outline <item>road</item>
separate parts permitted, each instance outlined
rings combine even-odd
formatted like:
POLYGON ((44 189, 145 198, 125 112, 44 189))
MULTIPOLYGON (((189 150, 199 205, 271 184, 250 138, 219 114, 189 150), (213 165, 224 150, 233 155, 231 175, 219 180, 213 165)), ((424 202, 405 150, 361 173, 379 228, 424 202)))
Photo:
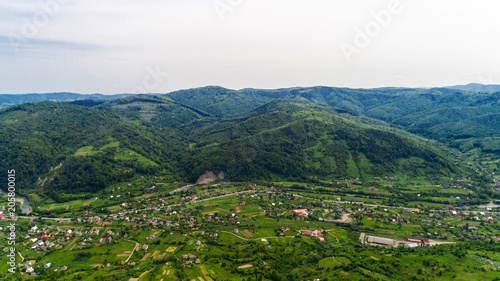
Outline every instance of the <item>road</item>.
MULTIPOLYGON (((71 220, 71 218, 53 218, 47 217, 43 217, 40 219, 47 220, 53 220, 63 222, 70 222, 71 220)), ((35 219, 39 217, 23 216, 18 216, 14 219, 22 218, 27 219, 31 219, 31 218, 35 219)))
POLYGON ((231 196, 244 193, 248 193, 252 190, 245 190, 247 191, 243 191, 232 193, 227 194, 213 197, 205 199, 192 201, 193 204, 196 203, 202 202, 215 199, 221 198, 229 196, 231 196))
MULTIPOLYGON (((198 185, 196 184, 189 184, 191 185, 187 185, 174 190, 169 193, 172 194, 176 192, 187 190, 192 187, 198 185)), ((208 185, 215 186, 223 184, 238 183, 236 182, 221 182, 223 183, 213 184, 198 184, 199 186, 208 185)))
MULTIPOLYGON (((323 200, 324 202, 328 202, 332 203, 335 202, 343 204, 352 204, 366 206, 375 207, 390 208, 405 209, 409 209, 408 207, 394 206, 379 205, 371 204, 360 202, 354 202, 356 203, 343 201, 329 200, 323 200)), ((307 197, 305 196, 294 194, 292 194, 292 196, 309 199, 313 199, 320 200, 317 198, 307 197)))
POLYGON ((169 193, 171 194, 182 191, 187 190, 191 187, 196 186, 193 184, 189 185, 187 185, 174 190, 169 193))
MULTIPOLYGON (((192 204, 206 201, 235 195, 249 192, 252 190, 245 190, 247 191, 242 191, 213 197, 205 199, 193 201, 191 202, 192 204)), ((42 219, 47 220, 52 220, 60 222, 69 222, 73 219, 69 218, 58 218, 42 217, 42 219)), ((37 218, 39 217, 29 216, 18 216, 13 219, 17 220, 19 218, 29 219, 32 218, 37 218)), ((185 186, 173 191, 174 192, 180 191, 180 189, 187 189, 192 186, 195 186, 193 185, 188 185, 190 186, 185 186)), ((166 207, 170 207, 179 206, 183 204, 174 204, 165 206, 166 207)), ((141 209, 136 211, 142 211, 154 209, 155 208, 148 208, 150 209, 144 208, 146 209, 141 209)))
MULTIPOLYGON (((251 191, 252 190, 245 190, 247 191, 243 191, 217 196, 199 200, 195 200, 190 202, 175 204, 167 205, 162 207, 162 208, 166 208, 170 207, 179 206, 183 204, 193 204, 211 200, 225 197, 229 196, 233 196, 238 194, 247 193, 251 191)), ((156 209, 156 207, 152 207, 150 208, 140 209, 136 211, 142 211, 156 209)))
POLYGON ((292 236, 277 236, 265 237, 253 238, 251 239, 245 238, 235 234, 234 232, 224 231, 219 231, 221 232, 234 235, 235 237, 248 241, 254 240, 269 239, 286 238, 295 238, 296 235, 292 236))

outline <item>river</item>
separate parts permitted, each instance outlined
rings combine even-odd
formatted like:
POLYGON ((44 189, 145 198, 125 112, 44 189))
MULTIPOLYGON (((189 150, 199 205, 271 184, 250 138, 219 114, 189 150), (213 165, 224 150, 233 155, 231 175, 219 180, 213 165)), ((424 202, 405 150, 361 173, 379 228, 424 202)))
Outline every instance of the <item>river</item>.
MULTIPOLYGON (((16 196, 17 201, 22 201, 21 208, 21 210, 23 214, 27 214, 29 213, 29 209, 30 207, 28 198, 24 197, 18 197, 16 196)), ((0 194, 6 194, 6 192, 0 189, 0 194)))
POLYGON ((21 210, 23 214, 28 214, 29 212, 29 202, 28 198, 24 197, 21 197, 21 200, 23 200, 23 202, 21 206, 21 210))

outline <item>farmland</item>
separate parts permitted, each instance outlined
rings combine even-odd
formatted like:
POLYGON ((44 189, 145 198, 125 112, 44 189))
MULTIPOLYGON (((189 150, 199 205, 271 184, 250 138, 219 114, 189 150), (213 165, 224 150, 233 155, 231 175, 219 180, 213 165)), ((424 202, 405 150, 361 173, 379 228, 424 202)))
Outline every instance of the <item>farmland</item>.
MULTIPOLYGON (((354 180, 315 184, 295 182, 270 182, 266 185, 250 183, 224 183, 186 187, 174 193, 183 183, 169 183, 156 176, 138 178, 111 186, 93 198, 62 203, 35 201, 37 211, 44 211, 48 215, 69 218, 71 222, 59 222, 35 217, 19 219, 18 261, 21 273, 33 270, 37 278, 23 273, 22 279, 36 278, 62 280, 279 280, 286 278, 297 280, 311 280, 315 278, 365 280, 375 277, 381 280, 423 278, 449 280, 472 280, 480 275, 488 281, 497 275, 500 259, 498 255, 499 213, 497 208, 478 207, 468 203, 474 200, 473 185, 452 181, 437 183, 391 179, 354 180), (360 233, 398 241, 399 247, 386 247, 360 243, 360 233), (406 248, 402 246, 408 241, 430 241, 431 247, 406 248), (385 197, 384 193, 400 195, 385 197), (433 259, 421 258, 431 254, 433 259)), ((3 263, 0 269, 6 271, 8 266, 3 263)))

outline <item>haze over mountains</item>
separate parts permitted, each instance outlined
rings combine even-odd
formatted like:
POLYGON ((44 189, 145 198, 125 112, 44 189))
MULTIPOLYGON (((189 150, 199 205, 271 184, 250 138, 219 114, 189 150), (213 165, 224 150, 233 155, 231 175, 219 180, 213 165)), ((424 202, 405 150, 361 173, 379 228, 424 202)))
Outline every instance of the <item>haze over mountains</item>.
MULTIPOLYGON (((109 100, 122 98, 128 96, 135 95, 133 94, 127 93, 111 95, 95 94, 88 95, 68 92, 57 92, 53 93, 40 93, 18 94, 0 94, 0 108, 2 108, 17 104, 28 102, 47 101, 65 102, 77 100, 83 100, 87 99, 96 100, 109 100)), ((500 85, 488 84, 468 83, 470 84, 442 87, 431 88, 436 91, 440 89, 448 89, 469 92, 493 92, 500 91, 500 85)), ((408 90, 412 88, 397 88, 388 87, 384 88, 368 89, 369 90, 389 90, 404 89, 408 90)), ((175 91, 175 93, 181 93, 184 91, 175 91)), ((422 88, 414 88, 418 90, 422 88)))
MULTIPOLYGON (((368 177, 388 175, 421 176, 461 176, 467 173, 454 154, 431 139, 459 149, 463 152, 474 151, 483 155, 500 153, 500 92, 466 92, 458 90, 390 88, 370 89, 355 89, 324 87, 294 88, 270 90, 251 89, 233 90, 211 86, 178 91, 163 95, 107 96, 91 96, 68 94, 63 95, 64 103, 46 102, 27 103, 0 110, 1 168, 18 167, 19 180, 29 189, 38 189, 61 201, 68 200, 57 196, 71 190, 85 193, 100 190, 114 182, 124 181, 136 174, 162 173, 172 180, 194 182, 207 170, 217 173, 223 172, 228 180, 267 179, 302 179, 314 177, 325 179, 344 177, 368 177), (70 104, 67 99, 78 99, 70 104)), ((57 100, 56 95, 43 97, 57 100)))
POLYGON ((445 88, 458 90, 474 92, 489 92, 500 91, 500 85, 488 84, 487 85, 475 83, 470 83, 466 85, 464 85, 450 86, 445 88))
POLYGON ((108 95, 98 94, 86 95, 67 92, 60 92, 58 93, 50 93, 14 94, 0 94, 0 108, 8 107, 9 106, 28 102, 49 101, 64 102, 68 102, 76 100, 87 99, 98 100, 96 99, 103 100, 114 99, 121 98, 132 94, 126 94, 108 95))

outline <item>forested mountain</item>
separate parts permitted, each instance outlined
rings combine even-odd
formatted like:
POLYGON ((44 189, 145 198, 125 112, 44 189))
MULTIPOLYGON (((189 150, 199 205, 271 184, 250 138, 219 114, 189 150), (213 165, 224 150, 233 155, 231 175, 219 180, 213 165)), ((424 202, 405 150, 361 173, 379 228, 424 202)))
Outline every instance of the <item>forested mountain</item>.
POLYGON ((498 85, 485 85, 472 83, 467 85, 427 89, 397 88, 357 89, 327 87, 291 88, 270 90, 252 89, 232 90, 214 86, 177 91, 162 95, 150 96, 142 95, 128 99, 104 102, 105 98, 113 100, 128 95, 81 95, 70 93, 14 95, 0 95, 0 107, 26 102, 43 100, 66 101, 78 100, 77 104, 97 107, 132 118, 138 118, 178 128, 191 128, 191 123, 199 125, 219 119, 251 111, 274 99, 286 99, 307 100, 317 103, 348 110, 353 113, 360 114, 385 121, 394 126, 422 136, 440 141, 465 151, 476 149, 497 153, 500 149, 499 139, 500 131, 494 122, 486 122, 495 118, 488 115, 500 113, 498 85))
POLYGON ((192 135, 192 143, 189 156, 182 158, 182 166, 192 181, 206 170, 224 171, 229 177, 244 180, 252 178, 270 178, 283 176, 290 178, 302 179, 318 176, 330 178, 401 174, 409 176, 434 175, 449 175, 460 171, 450 158, 433 146, 402 131, 394 130, 373 121, 369 124, 362 118, 357 118, 347 114, 341 114, 330 107, 304 101, 274 100, 244 115, 219 121, 194 131, 192 135))
MULTIPOLYGON (((55 102, 40 102, 17 105, 0 111, 0 125, 1 155, 0 166, 2 170, 15 169, 17 184, 24 189, 38 189, 42 193, 49 193, 57 200, 59 190, 67 193, 90 192, 101 189, 113 182, 129 179, 137 173, 149 173, 163 171, 178 174, 172 164, 172 143, 167 140, 176 138, 168 130, 162 129, 157 131, 153 128, 136 125, 116 115, 102 110, 55 102)), ((5 186, 5 179, 1 179, 5 186)))
POLYGON ((243 110, 243 106, 256 107, 242 102, 237 104, 239 114, 228 106, 241 94, 235 96, 231 94, 200 109, 174 100, 169 96, 135 96, 107 102, 78 105, 50 102, 28 103, 0 110, 1 169, 16 169, 17 177, 23 188, 39 190, 58 201, 65 201, 71 193, 91 193, 104 188, 112 183, 126 180, 137 174, 163 174, 174 180, 193 182, 207 170, 225 173, 228 180, 265 179, 291 179, 349 177, 366 177, 396 174, 410 176, 430 175, 445 176, 463 173, 455 164, 454 159, 429 142, 401 130, 388 127, 385 123, 356 114, 354 111, 311 102, 305 99, 276 99, 250 110, 243 110))
MULTIPOLYGON (((193 182, 207 170, 225 173, 230 180, 243 180, 251 178, 277 178, 300 179, 317 176, 324 178, 403 174, 408 176, 461 174, 463 170, 446 154, 426 140, 407 133, 413 133, 454 146, 464 151, 477 151, 495 154, 500 154, 500 92, 474 93, 446 88, 427 89, 383 88, 369 90, 325 87, 295 88, 270 90, 246 89, 237 91, 214 86, 180 91, 162 95, 135 95, 106 101, 87 99, 73 101, 74 104, 49 102, 27 103, 0 110, 1 167, 6 170, 14 167, 18 172, 20 184, 32 189, 92 192, 103 188, 113 182, 125 180, 138 173, 164 173, 180 180, 193 182)), ((59 99, 66 100, 79 97, 72 94, 59 94, 59 99)))
POLYGON ((465 150, 471 149, 466 143, 476 143, 475 147, 483 148, 493 151, 500 151, 500 147, 497 142, 490 142, 491 138, 500 138, 500 131, 496 123, 487 120, 495 120, 490 115, 500 113, 500 92, 467 92, 445 88, 425 89, 393 88, 365 89, 355 89, 324 87, 294 88, 271 90, 246 89, 234 91, 216 87, 201 88, 170 93, 163 96, 185 105, 192 106, 218 116, 226 116, 240 112, 252 110, 273 99, 279 98, 284 99, 307 100, 320 104, 348 110, 354 113, 361 114, 387 122, 392 125, 416 134, 438 140, 452 146, 465 150), (218 109, 230 107, 233 103, 238 110, 236 111, 218 109))

